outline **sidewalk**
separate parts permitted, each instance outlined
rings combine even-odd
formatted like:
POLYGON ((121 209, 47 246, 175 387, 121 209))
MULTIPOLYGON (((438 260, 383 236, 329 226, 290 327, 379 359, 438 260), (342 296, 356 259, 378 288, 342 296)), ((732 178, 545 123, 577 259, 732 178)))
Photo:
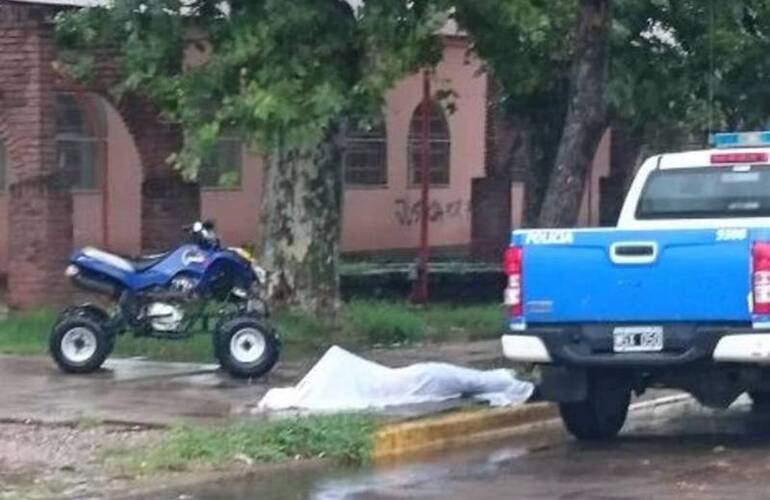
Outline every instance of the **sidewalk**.
MULTIPOLYGON (((271 374, 252 383, 233 379, 210 364, 164 363, 131 359, 110 359, 105 365, 105 369, 97 374, 81 376, 66 375, 58 371, 49 358, 0 356, 0 393, 3 403, 0 407, 0 421, 21 421, 28 420, 54 423, 93 419, 153 425, 163 425, 181 422, 194 423, 211 423, 245 417, 270 387, 294 385, 317 360, 313 359, 280 363, 271 374)), ((505 365, 497 340, 482 342, 428 345, 399 349, 377 349, 362 354, 366 357, 389 366, 401 366, 424 361, 440 361, 483 368, 505 365)), ((399 410, 399 415, 412 416, 457 406, 457 401, 446 404, 399 410)))

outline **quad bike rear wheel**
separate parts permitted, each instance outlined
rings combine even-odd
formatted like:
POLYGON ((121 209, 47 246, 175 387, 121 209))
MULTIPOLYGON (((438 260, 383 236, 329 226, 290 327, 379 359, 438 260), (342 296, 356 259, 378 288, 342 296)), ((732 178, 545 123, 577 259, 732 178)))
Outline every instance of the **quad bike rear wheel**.
POLYGON ((61 370, 68 373, 79 374, 91 373, 100 368, 113 349, 114 345, 114 339, 105 328, 105 322, 103 317, 83 311, 74 310, 63 313, 54 325, 49 340, 49 350, 52 357, 61 370))
POLYGON ((250 316, 240 316, 228 320, 217 326, 214 336, 214 347, 215 355, 224 370, 236 378, 257 378, 269 372, 279 359, 280 351, 280 343, 273 329, 265 322, 250 316))

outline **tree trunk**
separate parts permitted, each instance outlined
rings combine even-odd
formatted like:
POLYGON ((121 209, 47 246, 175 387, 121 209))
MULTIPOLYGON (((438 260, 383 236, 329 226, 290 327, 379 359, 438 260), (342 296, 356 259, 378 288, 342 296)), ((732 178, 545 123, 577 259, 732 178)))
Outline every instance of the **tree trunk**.
POLYGON ((570 226, 576 223, 584 189, 593 157, 607 123, 606 103, 604 97, 607 75, 607 56, 609 17, 609 0, 580 0, 576 38, 576 47, 572 71, 569 104, 556 159, 537 224, 542 227, 570 226))
POLYGON ((522 221, 524 227, 529 227, 528 217, 532 210, 531 205, 536 202, 537 194, 537 180, 533 141, 534 128, 531 120, 524 114, 505 114, 499 118, 500 142, 500 150, 497 158, 498 170, 504 172, 513 182, 524 182, 524 199, 522 221))
POLYGON ((273 303, 332 318, 338 307, 339 290, 338 265, 342 210, 342 181, 341 150, 337 128, 327 131, 321 142, 313 148, 299 149, 287 148, 280 140, 267 161, 262 217, 264 230, 261 248, 261 262, 270 273, 269 295, 273 303))
POLYGON ((643 143, 641 134, 635 132, 626 124, 618 120, 611 120, 612 138, 610 157, 610 174, 607 181, 610 192, 606 204, 602 193, 602 217, 609 223, 613 224, 617 221, 626 194, 635 175, 643 149, 643 143))

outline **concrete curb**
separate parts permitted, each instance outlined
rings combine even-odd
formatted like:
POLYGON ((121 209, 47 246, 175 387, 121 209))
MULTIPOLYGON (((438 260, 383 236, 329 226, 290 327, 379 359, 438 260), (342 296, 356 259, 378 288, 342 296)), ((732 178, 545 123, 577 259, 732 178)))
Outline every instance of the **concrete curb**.
MULTIPOLYGON (((485 409, 468 411, 398 423, 384 425, 376 432, 371 459, 375 462, 385 462, 407 456, 444 449, 477 442, 489 441, 535 431, 538 427, 560 426, 557 406, 549 403, 533 403, 510 408, 485 409)), ((692 401, 692 396, 684 394, 667 396, 631 404, 629 412, 646 412, 676 404, 692 401)))
POLYGON ((371 457, 373 461, 377 462, 412 454, 443 449, 464 444, 500 438, 516 434, 524 426, 554 419, 559 415, 556 405, 544 403, 533 403, 511 408, 479 409, 435 417, 429 417, 411 421, 384 425, 376 432, 371 457))

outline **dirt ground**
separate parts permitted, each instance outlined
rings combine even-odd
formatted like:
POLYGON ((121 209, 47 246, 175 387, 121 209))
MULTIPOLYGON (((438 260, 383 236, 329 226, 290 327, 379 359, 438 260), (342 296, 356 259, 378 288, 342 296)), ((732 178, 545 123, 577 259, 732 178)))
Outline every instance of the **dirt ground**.
POLYGON ((124 449, 147 444, 157 437, 161 431, 135 426, 109 425, 97 425, 86 422, 75 425, 53 425, 30 422, 26 423, 0 423, 0 499, 26 498, 89 497, 89 492, 98 491, 112 481, 123 479, 116 475, 105 465, 106 457, 111 450, 124 449))
MULTIPOLYGON (((163 431, 157 426, 181 423, 212 425, 244 418, 253 418, 251 410, 269 387, 292 385, 314 364, 314 359, 282 363, 270 376, 253 383, 235 380, 207 365, 192 365, 131 360, 110 360, 103 371, 88 377, 62 376, 47 358, 0 356, 0 500, 46 498, 114 498, 103 491, 120 491, 121 485, 130 490, 136 483, 135 478, 121 477, 114 467, 106 466, 105 459, 111 450, 142 445, 158 438, 163 431), (121 423, 96 425, 96 420, 121 423)), ((380 349, 367 352, 365 356, 390 366, 399 366, 422 361, 446 361, 468 366, 487 367, 501 364, 498 342, 485 341, 472 343, 420 346, 396 350, 380 349)), ((439 408, 408 409, 402 418, 443 409, 439 408)))

